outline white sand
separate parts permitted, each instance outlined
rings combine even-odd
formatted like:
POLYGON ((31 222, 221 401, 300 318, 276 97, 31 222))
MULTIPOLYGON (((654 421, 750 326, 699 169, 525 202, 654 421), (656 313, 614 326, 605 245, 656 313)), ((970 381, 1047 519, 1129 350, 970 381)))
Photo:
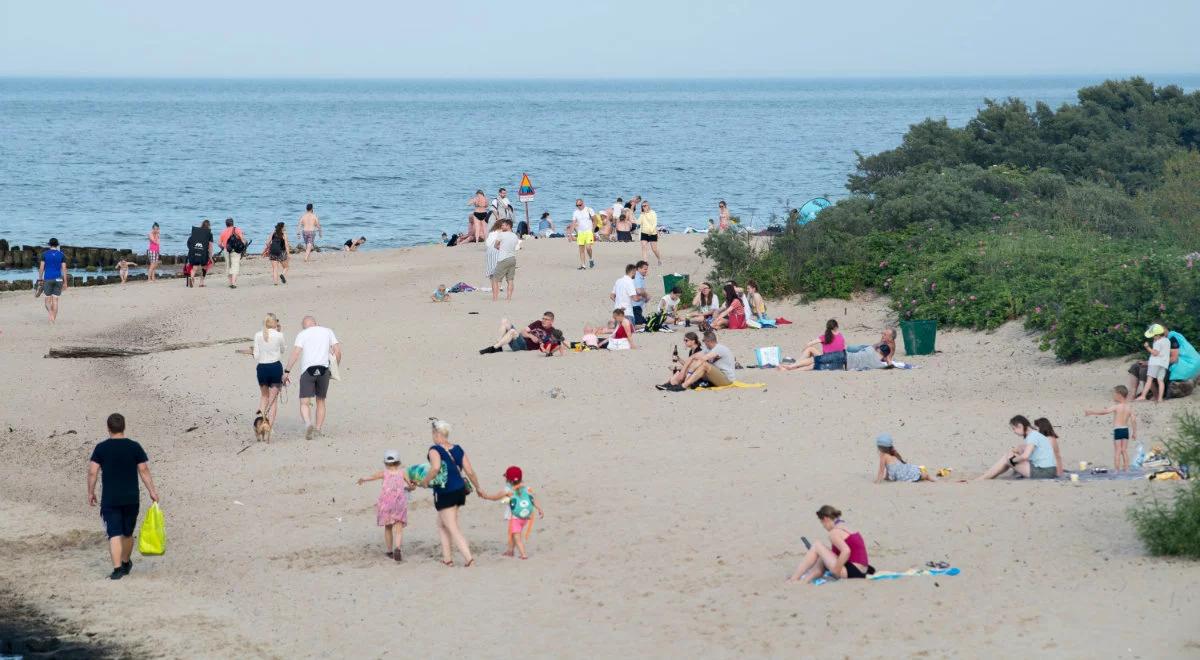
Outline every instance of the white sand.
MULTIPOLYGON (((1200 565, 1147 557, 1125 516, 1127 507, 1149 492, 1168 497, 1178 484, 1095 483, 874 484, 874 434, 888 430, 909 461, 974 476, 1017 441, 1005 425, 1011 414, 1046 415, 1061 429, 1065 461, 1112 462, 1108 420, 1080 415, 1125 379, 1121 360, 1060 367, 1015 325, 992 334, 943 332, 938 355, 914 359, 920 370, 860 373, 739 373, 768 389, 680 394, 656 392, 679 334, 638 335, 643 350, 543 358, 533 354, 478 356, 504 315, 525 324, 552 309, 570 339, 608 316, 608 291, 638 246, 599 244, 596 271, 579 272, 573 244, 527 240, 514 303, 493 304, 484 293, 464 294, 445 306, 426 302, 435 285, 463 280, 479 286, 483 259, 478 246, 321 255, 313 265, 294 262, 288 286, 272 287, 262 259, 251 260, 236 292, 214 276, 206 289, 186 290, 180 281, 71 289, 54 329, 28 293, 0 294, 0 437, 0 580, 75 630, 163 656, 366 656, 552 657, 913 656, 1196 657, 1200 652, 1200 565), (520 464, 545 506, 524 562, 503 558, 502 505, 471 498, 461 520, 479 560, 472 569, 442 567, 429 491, 414 493, 401 566, 385 559, 373 509, 379 485, 353 482, 379 468, 384 449, 398 447, 406 463, 422 460, 430 415, 450 419, 489 491, 501 487, 504 467, 520 464), (253 360, 222 346, 123 359, 43 360, 48 347, 76 344, 135 345, 252 336, 267 310, 281 315, 289 341, 308 312, 336 331, 345 349, 344 382, 333 385, 326 437, 305 442, 291 387, 272 445, 252 445, 251 420, 258 403, 253 360), (112 583, 100 520, 85 501, 85 464, 113 410, 129 418, 129 434, 147 447, 167 518, 170 549, 162 558, 136 558, 132 576, 112 583), (963 570, 961 576, 801 587, 782 583, 803 554, 799 536, 826 539, 812 512, 828 502, 866 537, 873 565, 897 571, 945 558, 963 570)), ((874 341, 888 314, 883 300, 770 306, 797 324, 770 331, 728 332, 721 338, 748 364, 754 346, 777 344, 793 355, 834 316, 852 342, 874 341)), ((1164 439, 1174 413, 1200 403, 1193 399, 1139 407, 1144 439, 1164 439)), ((696 237, 663 240, 668 268, 701 276, 696 237)), ((661 295, 661 269, 651 270, 652 292, 661 295)))

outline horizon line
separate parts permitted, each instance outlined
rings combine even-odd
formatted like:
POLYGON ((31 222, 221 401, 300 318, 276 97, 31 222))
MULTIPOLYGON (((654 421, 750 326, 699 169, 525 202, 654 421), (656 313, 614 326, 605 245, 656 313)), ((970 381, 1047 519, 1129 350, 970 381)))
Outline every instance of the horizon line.
POLYGON ((578 76, 516 76, 510 77, 488 76, 375 76, 291 74, 235 75, 49 74, 26 74, 0 73, 0 80, 134 80, 159 81, 248 81, 405 82, 509 82, 518 81, 541 82, 614 82, 637 81, 811 81, 834 80, 919 80, 942 79, 1051 79, 1102 78, 1106 80, 1135 78, 1200 77, 1200 72, 1130 72, 990 73, 930 73, 896 74, 864 73, 783 75, 750 74, 746 75, 578 76))

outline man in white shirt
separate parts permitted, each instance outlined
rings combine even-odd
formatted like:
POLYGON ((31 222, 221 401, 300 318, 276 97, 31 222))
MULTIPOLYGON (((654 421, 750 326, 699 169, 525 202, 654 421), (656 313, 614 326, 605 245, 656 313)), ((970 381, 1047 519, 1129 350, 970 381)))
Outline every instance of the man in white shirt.
POLYGON ((625 276, 616 280, 612 291, 609 298, 614 302, 613 309, 623 309, 627 318, 632 319, 634 314, 633 309, 633 301, 637 296, 637 292, 633 278, 636 267, 632 264, 628 264, 625 269, 625 276))
POLYGON ((491 201, 490 208, 493 215, 492 220, 494 222, 498 220, 513 220, 514 216, 514 210, 510 200, 507 197, 507 192, 505 188, 499 188, 497 197, 491 201))
POLYGON ((624 208, 624 202, 622 198, 618 197, 612 206, 604 212, 610 222, 616 222, 622 215, 624 208))
POLYGON ((580 265, 578 270, 584 270, 588 268, 594 268, 593 252, 594 236, 594 229, 593 220, 594 212, 592 208, 586 206, 582 199, 577 199, 575 203, 576 209, 572 214, 569 230, 574 232, 579 250, 580 265))
POLYGON ((294 347, 284 372, 284 385, 289 384, 291 368, 299 361, 301 370, 299 398, 301 415, 306 427, 306 439, 310 440, 321 433, 326 414, 326 400, 330 379, 331 358, 340 364, 342 356, 340 344, 332 330, 318 325, 313 316, 304 316, 302 323, 302 330, 295 338, 294 347), (310 419, 310 408, 315 397, 315 425, 310 419))
POLYGON ((676 313, 681 297, 681 290, 679 286, 671 288, 673 289, 661 298, 657 311, 665 314, 664 322, 671 324, 677 323, 676 313))
POLYGON ((507 289, 506 300, 511 301, 515 286, 514 282, 516 269, 516 252, 519 248, 520 240, 512 230, 512 220, 502 220, 500 229, 491 235, 491 247, 497 250, 497 263, 491 279, 492 297, 494 302, 498 300, 499 287, 502 280, 507 280, 507 289))

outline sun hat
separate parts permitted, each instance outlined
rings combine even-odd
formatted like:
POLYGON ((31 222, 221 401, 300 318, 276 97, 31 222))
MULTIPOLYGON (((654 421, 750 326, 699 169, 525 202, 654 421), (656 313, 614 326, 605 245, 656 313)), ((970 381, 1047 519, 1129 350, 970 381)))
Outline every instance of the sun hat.
POLYGON ((393 464, 400 463, 400 455, 398 450, 390 449, 385 452, 384 461, 387 464, 393 464))
POLYGON ((877 447, 890 448, 894 446, 894 442, 892 436, 886 433, 882 433, 876 436, 875 442, 877 447))
POLYGON ((1166 330, 1161 324, 1155 323, 1148 327, 1144 335, 1147 339, 1165 333, 1166 330))
POLYGON ((505 470, 504 477, 508 482, 515 483, 521 481, 523 476, 521 468, 514 466, 510 466, 505 470))

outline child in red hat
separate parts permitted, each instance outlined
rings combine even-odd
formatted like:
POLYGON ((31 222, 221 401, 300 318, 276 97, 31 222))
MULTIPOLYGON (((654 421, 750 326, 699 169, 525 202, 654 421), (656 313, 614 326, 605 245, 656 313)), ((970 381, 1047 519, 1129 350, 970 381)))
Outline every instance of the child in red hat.
POLYGON ((509 466, 503 475, 508 485, 503 492, 490 495, 479 491, 479 496, 488 500, 504 500, 509 505, 504 517, 508 522, 508 547, 503 556, 514 556, 514 547, 519 550, 521 559, 528 559, 524 544, 533 526, 533 512, 536 511, 539 517, 544 517, 544 512, 534 499, 532 490, 523 484, 523 474, 521 468, 514 466, 509 466))

